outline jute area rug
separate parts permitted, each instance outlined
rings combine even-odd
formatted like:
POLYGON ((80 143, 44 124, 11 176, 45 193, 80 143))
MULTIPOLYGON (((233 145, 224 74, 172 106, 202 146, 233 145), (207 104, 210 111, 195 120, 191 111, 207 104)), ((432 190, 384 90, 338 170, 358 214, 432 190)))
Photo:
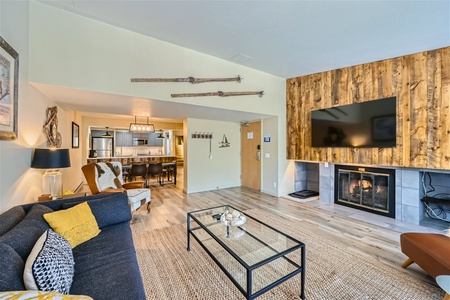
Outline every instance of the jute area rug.
MULTIPOLYGON (((445 294, 439 288, 379 262, 374 258, 351 249, 341 249, 338 244, 321 237, 311 229, 302 228, 297 222, 269 215, 253 208, 245 213, 271 225, 306 244, 306 299, 311 300, 337 299, 342 300, 379 299, 418 300, 441 300, 445 294)), ((148 299, 246 299, 195 240, 191 237, 191 252, 186 251, 186 225, 179 225, 140 234, 134 236, 137 255, 146 293, 148 299)), ((292 278, 262 295, 257 299, 300 299, 300 274, 292 278)))

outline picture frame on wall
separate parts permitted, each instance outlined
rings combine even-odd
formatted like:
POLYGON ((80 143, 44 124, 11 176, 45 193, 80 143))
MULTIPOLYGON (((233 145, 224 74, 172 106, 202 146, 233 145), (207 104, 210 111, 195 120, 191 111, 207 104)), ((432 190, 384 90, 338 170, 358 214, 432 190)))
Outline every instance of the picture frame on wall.
POLYGON ((391 141, 396 139, 396 115, 386 115, 388 116, 374 117, 372 120, 372 139, 375 141, 391 141))
POLYGON ((74 122, 72 122, 72 148, 79 148, 79 125, 74 122))
POLYGON ((18 136, 18 86, 19 64, 19 54, 0 36, 0 140, 15 140, 18 136))

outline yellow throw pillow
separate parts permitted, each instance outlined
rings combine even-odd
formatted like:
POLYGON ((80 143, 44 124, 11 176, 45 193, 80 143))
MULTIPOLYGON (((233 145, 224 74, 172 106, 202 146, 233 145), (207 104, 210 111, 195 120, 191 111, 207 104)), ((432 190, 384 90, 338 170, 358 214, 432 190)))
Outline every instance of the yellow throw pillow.
POLYGON ((97 222, 87 202, 84 202, 71 208, 50 213, 44 214, 44 218, 54 231, 58 233, 68 240, 72 248, 73 248, 97 236, 100 232, 97 222))
POLYGON ((31 291, 8 291, 6 292, 0 292, 0 300, 37 300, 35 299, 52 300, 93 300, 90 296, 75 295, 69 295, 61 294, 57 292, 53 292, 31 291))

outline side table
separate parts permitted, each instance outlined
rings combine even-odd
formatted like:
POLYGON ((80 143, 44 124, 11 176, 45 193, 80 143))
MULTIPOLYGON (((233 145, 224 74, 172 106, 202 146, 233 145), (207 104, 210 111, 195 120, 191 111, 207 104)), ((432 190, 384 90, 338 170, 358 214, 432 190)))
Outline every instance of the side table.
POLYGON ((446 293, 444 296, 443 300, 450 300, 450 275, 441 275, 436 277, 436 281, 438 284, 446 293))
MULTIPOLYGON (((82 197, 86 196, 86 192, 81 192, 72 194, 64 195, 63 194, 62 198, 58 198, 58 200, 62 199, 66 199, 82 197)), ((50 201, 52 200, 50 196, 51 195, 42 195, 38 197, 38 202, 50 201)))

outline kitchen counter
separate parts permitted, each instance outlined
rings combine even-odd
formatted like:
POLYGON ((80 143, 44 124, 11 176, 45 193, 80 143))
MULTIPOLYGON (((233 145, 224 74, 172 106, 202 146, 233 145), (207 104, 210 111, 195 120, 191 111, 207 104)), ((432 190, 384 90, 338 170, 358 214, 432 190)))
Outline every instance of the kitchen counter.
POLYGON ((136 162, 148 163, 157 162, 167 163, 168 162, 172 162, 178 158, 174 155, 139 155, 135 156, 122 156, 108 157, 104 157, 88 158, 87 161, 89 163, 102 162, 117 161, 121 161, 122 165, 127 165, 136 162))

